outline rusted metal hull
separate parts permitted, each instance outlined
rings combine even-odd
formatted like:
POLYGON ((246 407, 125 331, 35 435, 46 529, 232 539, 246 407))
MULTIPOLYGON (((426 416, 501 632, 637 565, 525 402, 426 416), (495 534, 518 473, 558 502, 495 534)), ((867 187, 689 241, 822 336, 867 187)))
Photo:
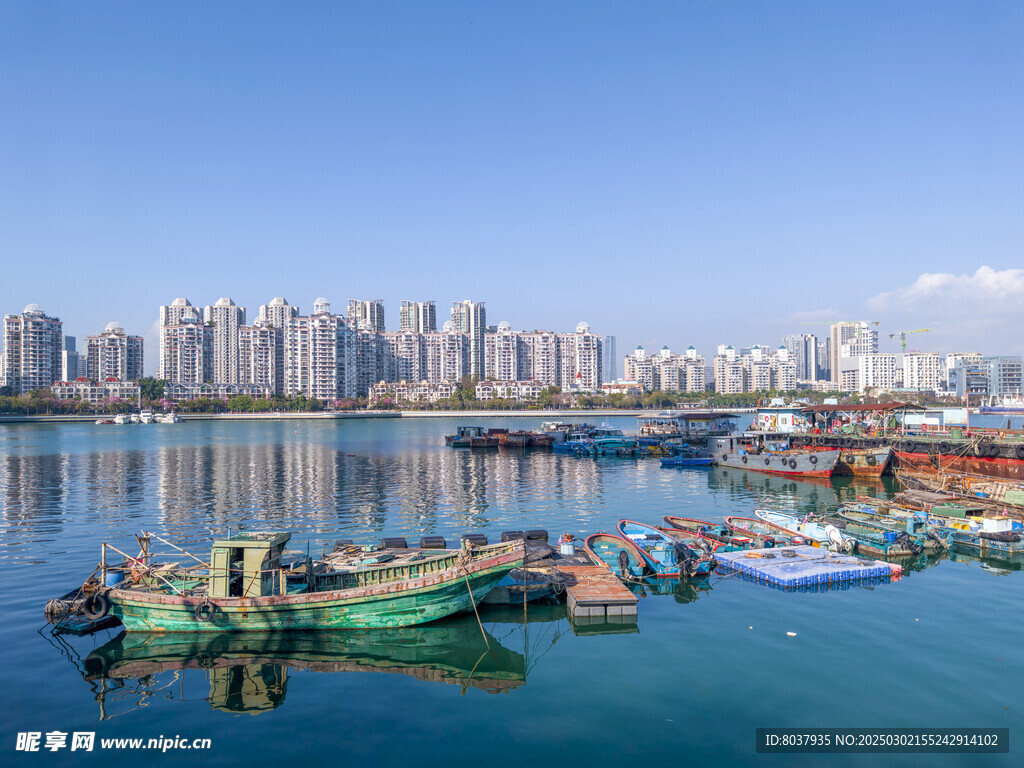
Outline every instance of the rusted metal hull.
POLYGON ((896 456, 900 467, 932 473, 938 470, 950 473, 965 473, 1024 483, 1024 461, 1015 458, 964 456, 922 452, 910 452, 898 450, 896 456))
POLYGON ((508 573, 523 563, 524 549, 519 547, 494 556, 409 579, 353 588, 309 593, 245 598, 212 598, 120 589, 108 590, 111 609, 129 631, 169 632, 266 632, 291 630, 341 629, 402 627, 430 622, 472 608, 508 573), (204 621, 197 617, 197 608, 205 602, 213 606, 211 620, 204 621))
POLYGON ((842 450, 834 471, 836 475, 870 476, 877 477, 887 472, 891 472, 891 463, 893 452, 891 446, 881 448, 855 449, 846 449, 842 450))

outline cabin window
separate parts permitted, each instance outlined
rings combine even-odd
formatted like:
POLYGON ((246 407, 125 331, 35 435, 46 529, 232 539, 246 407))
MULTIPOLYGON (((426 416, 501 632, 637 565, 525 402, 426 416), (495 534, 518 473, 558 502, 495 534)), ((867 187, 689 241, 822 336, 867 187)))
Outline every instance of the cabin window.
POLYGON ((229 564, 229 584, 228 597, 239 597, 243 596, 244 556, 244 549, 238 548, 230 549, 229 564))

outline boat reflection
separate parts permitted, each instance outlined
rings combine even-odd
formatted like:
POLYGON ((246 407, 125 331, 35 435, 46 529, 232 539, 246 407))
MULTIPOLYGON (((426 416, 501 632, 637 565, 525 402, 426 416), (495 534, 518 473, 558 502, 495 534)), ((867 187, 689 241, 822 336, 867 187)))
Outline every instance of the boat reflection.
POLYGON ((107 711, 114 702, 144 707, 152 697, 185 699, 184 682, 192 679, 191 671, 204 671, 208 681, 208 701, 213 709, 235 713, 258 714, 275 709, 285 702, 289 671, 306 671, 330 673, 355 672, 397 673, 427 682, 445 683, 495 693, 505 693, 526 683, 526 661, 523 655, 504 646, 489 633, 483 633, 475 618, 470 616, 413 628, 335 632, 258 634, 234 633, 212 636, 123 632, 84 658, 84 678, 94 686, 102 720, 114 716, 107 711))
POLYGON ((639 583, 630 585, 631 589, 641 597, 654 596, 666 596, 671 595, 677 603, 685 604, 695 602, 702 593, 710 592, 712 588, 710 577, 701 578, 661 579, 646 579, 639 583))

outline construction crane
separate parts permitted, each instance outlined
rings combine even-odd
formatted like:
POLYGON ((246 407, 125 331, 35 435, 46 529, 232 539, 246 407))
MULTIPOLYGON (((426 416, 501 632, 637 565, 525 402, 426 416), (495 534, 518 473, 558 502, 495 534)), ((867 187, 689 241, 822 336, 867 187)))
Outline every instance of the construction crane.
POLYGON ((917 329, 915 330, 902 331, 889 334, 889 338, 892 339, 897 335, 899 335, 901 342, 901 353, 905 353, 907 348, 907 343, 906 338, 907 334, 925 332, 929 332, 931 329, 917 329))

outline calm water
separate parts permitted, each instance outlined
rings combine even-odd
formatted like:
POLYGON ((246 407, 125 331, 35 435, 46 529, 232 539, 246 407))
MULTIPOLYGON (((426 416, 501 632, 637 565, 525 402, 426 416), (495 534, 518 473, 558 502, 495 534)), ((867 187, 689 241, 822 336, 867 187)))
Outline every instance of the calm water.
MULTIPOLYGON (((396 633, 353 633, 345 637, 122 638, 114 631, 55 644, 40 628, 44 601, 80 583, 98 561, 100 540, 133 548, 133 533, 147 529, 204 550, 212 536, 243 527, 291 530, 295 548, 319 552, 340 536, 370 542, 385 535, 488 533, 531 527, 580 534, 611 529, 622 516, 655 522, 665 514, 718 519, 762 506, 803 511, 828 508, 859 493, 885 495, 888 486, 873 482, 798 482, 734 470, 663 470, 656 460, 580 459, 548 453, 471 453, 443 448, 441 437, 463 420, 399 419, 385 421, 189 422, 173 426, 24 425, 0 427, 0 585, 5 602, 2 760, 28 764, 182 762, 182 752, 16 753, 18 731, 95 731, 98 737, 210 737, 214 744, 202 757, 219 764, 278 765, 284 761, 411 766, 484 761, 490 766, 633 764, 636 759, 679 764, 931 765, 1020 764, 1013 738, 1024 738, 1021 701, 1024 574, 1013 565, 949 557, 919 562, 903 580, 881 586, 794 594, 724 577, 645 590, 634 633, 577 634, 558 605, 517 610, 484 610, 490 653, 472 616, 396 633), (753 754, 755 727, 894 726, 1011 727, 1010 756, 770 756, 753 754)), ((491 426, 540 424, 492 419, 491 426)))

